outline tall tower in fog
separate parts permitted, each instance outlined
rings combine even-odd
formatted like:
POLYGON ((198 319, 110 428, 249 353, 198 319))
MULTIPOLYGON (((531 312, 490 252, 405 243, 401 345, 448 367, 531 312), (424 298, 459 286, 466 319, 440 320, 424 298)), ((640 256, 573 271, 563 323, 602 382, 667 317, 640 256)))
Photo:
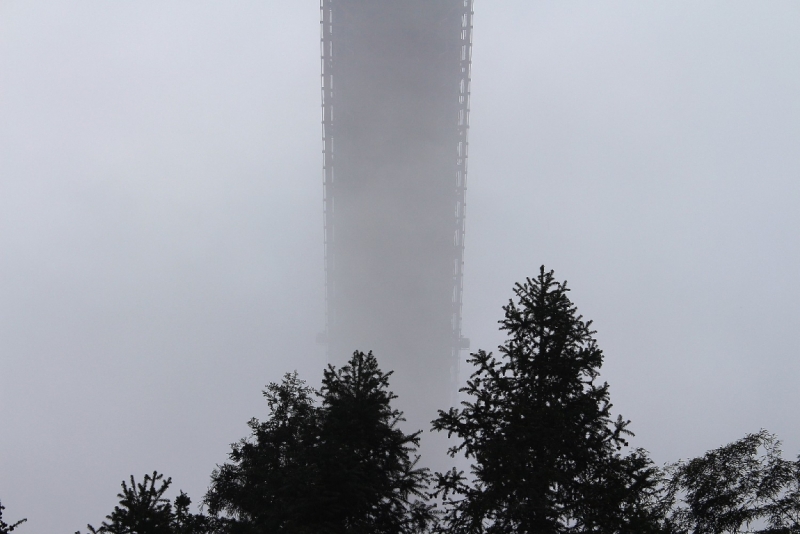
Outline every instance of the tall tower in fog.
POLYGON ((330 363, 341 365, 356 349, 375 352, 383 370, 395 370, 392 385, 407 416, 414 426, 427 425, 439 408, 446 408, 457 398, 459 352, 468 345, 461 333, 462 281, 473 0, 321 0, 325 247, 327 287, 327 344, 330 363))

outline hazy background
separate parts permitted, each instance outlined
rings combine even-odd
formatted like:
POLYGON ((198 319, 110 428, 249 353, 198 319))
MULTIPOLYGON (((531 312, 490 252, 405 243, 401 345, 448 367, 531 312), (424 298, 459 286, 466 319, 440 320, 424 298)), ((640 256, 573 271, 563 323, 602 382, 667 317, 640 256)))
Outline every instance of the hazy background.
MULTIPOLYGON (((0 1, 0 496, 10 519, 29 517, 25 532, 72 532, 112 511, 121 479, 159 469, 199 503, 214 465, 225 461, 229 444, 247 434, 246 420, 267 415, 260 388, 294 369, 316 386, 326 357, 313 338, 324 326, 318 3, 314 1, 0 1)), ((571 283, 573 299, 585 317, 595 320, 615 409, 633 421, 634 444, 649 449, 658 463, 701 453, 764 427, 780 435, 788 458, 800 453, 798 331, 800 327, 800 5, 795 2, 536 2, 529 0, 477 0, 476 8, 463 331, 475 348, 493 349, 502 339, 495 327, 513 284, 545 264, 571 283)))

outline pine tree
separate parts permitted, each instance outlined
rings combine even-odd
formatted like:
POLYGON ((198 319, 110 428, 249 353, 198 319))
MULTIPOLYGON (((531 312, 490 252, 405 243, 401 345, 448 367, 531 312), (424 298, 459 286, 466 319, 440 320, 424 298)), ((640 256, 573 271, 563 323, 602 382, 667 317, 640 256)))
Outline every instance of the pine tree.
POLYGON ((316 474, 312 453, 319 440, 318 408, 314 404, 315 391, 298 378, 297 373, 286 374, 281 384, 271 383, 264 392, 271 416, 263 422, 254 418, 248 424, 251 430, 251 436, 233 445, 228 463, 218 467, 212 474, 211 486, 205 498, 209 513, 214 516, 222 515, 227 532, 258 533, 307 532, 306 524, 312 521, 316 514, 313 497, 318 490, 314 485, 316 474))
POLYGON ((122 482, 122 493, 118 494, 120 502, 98 529, 88 525, 89 531, 93 534, 99 533, 106 534, 137 534, 146 532, 150 534, 171 534, 171 521, 172 511, 170 501, 163 496, 171 483, 171 477, 164 480, 162 474, 155 472, 151 475, 145 475, 143 482, 137 484, 131 475, 129 487, 125 481, 122 482))
POLYGON ((421 532, 432 517, 430 508, 423 501, 428 479, 427 470, 416 468, 420 432, 406 434, 396 425, 403 420, 402 413, 390 406, 396 396, 388 390, 390 373, 382 373, 372 353, 355 352, 348 364, 338 370, 331 366, 325 371, 321 391, 321 439, 318 458, 326 496, 320 508, 326 512, 325 529, 332 532, 391 534, 421 532))
POLYGON ((476 367, 463 391, 470 397, 461 408, 439 413, 433 428, 458 438, 459 443, 450 450, 451 455, 465 454, 471 462, 471 480, 455 469, 438 477, 437 493, 446 506, 441 529, 448 532, 465 533, 643 533, 656 530, 658 516, 654 508, 659 473, 641 449, 624 456, 628 422, 611 416, 608 384, 597 382, 604 355, 597 345, 590 322, 585 322, 567 296, 568 288, 542 267, 537 278, 515 286, 516 302, 512 300, 504 307, 505 317, 499 322, 508 335, 497 356, 481 351, 471 355, 469 362, 476 367))
POLYGON ((130 479, 130 485, 122 481, 122 492, 118 495, 119 503, 98 529, 88 524, 88 531, 93 534, 205 534, 211 531, 211 524, 208 518, 200 514, 189 513, 190 499, 182 490, 173 503, 164 496, 172 482, 171 478, 164 479, 164 475, 154 471, 152 475, 145 475, 142 483, 137 483, 132 475, 130 479))
POLYGON ((405 434, 396 427, 403 415, 390 405, 395 396, 388 390, 389 373, 381 373, 374 355, 356 352, 347 365, 338 370, 331 366, 325 371, 321 390, 316 392, 293 374, 286 375, 282 383, 270 385, 265 392, 271 414, 266 421, 250 421, 251 436, 233 446, 229 461, 212 474, 212 484, 205 501, 211 514, 221 516, 229 533, 350 533, 403 534, 421 531, 431 517, 431 509, 420 500, 426 488, 427 472, 415 467, 419 433, 405 434), (320 404, 313 403, 316 395, 322 400, 320 404))

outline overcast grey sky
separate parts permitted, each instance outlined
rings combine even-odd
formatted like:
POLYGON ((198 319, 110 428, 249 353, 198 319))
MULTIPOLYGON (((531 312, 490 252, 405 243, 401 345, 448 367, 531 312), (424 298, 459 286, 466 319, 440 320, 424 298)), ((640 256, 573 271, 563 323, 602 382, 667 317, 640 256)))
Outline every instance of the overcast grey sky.
MULTIPOLYGON (((159 469, 199 502, 215 464, 225 461, 229 443, 246 435, 248 418, 267 415, 260 389, 294 368, 316 385, 326 358, 313 337, 324 328, 318 2, 312 1, 0 1, 0 496, 11 518, 29 516, 26 532, 72 532, 112 511, 121 479, 159 469)), ((545 265, 572 286, 572 298, 584 316, 594 320, 616 411, 633 420, 634 444, 649 449, 658 463, 701 453, 763 427, 779 434, 789 458, 800 452, 798 331, 800 327, 800 97, 800 4, 793 2, 539 2, 528 0, 478 0, 476 8, 463 326, 474 348, 493 349, 502 339, 495 326, 514 283, 545 265)))

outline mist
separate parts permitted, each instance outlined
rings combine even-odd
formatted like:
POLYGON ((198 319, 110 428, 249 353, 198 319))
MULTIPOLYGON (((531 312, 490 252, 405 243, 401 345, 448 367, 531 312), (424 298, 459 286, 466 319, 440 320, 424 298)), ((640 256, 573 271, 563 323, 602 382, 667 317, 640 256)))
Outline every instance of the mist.
MULTIPOLYGON (((294 369, 316 386, 328 358, 315 336, 325 328, 320 90, 319 5, 314 2, 136 2, 38 2, 0 1, 0 497, 12 518, 28 517, 29 532, 73 531, 98 522, 114 507, 121 480, 159 469, 199 503, 214 465, 224 462, 231 443, 247 434, 246 420, 267 415, 260 389, 294 369)), ((800 136, 800 10, 795 3, 693 2, 555 4, 511 1, 475 5, 463 327, 473 349, 493 350, 503 339, 496 326, 514 283, 535 274, 542 263, 570 283, 572 300, 595 328, 606 357, 602 378, 610 383, 615 412, 632 420, 633 444, 648 449, 657 463, 693 456, 764 427, 781 436, 788 457, 800 452, 800 435, 792 407, 800 404, 795 336, 800 318, 799 264, 800 136)))

